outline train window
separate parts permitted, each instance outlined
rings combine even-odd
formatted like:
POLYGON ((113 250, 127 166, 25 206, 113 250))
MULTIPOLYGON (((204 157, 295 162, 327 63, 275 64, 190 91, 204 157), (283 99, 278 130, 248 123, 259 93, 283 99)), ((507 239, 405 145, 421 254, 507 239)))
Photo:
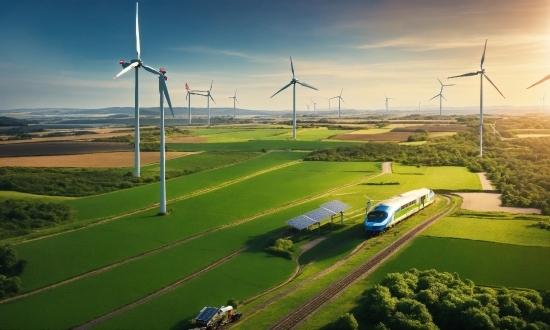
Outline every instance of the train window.
POLYGON ((370 222, 377 222, 375 223, 381 222, 386 219, 387 215, 387 213, 382 211, 371 211, 373 212, 369 212, 367 216, 367 221, 370 222))

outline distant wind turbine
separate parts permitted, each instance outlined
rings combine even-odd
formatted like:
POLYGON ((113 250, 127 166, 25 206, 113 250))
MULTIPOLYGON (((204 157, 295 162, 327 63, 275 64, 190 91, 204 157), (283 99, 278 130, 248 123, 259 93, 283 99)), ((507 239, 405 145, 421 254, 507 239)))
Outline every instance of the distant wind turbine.
POLYGON ((138 78, 138 69, 141 67, 150 72, 157 72, 150 67, 145 65, 142 61, 140 57, 140 41, 139 32, 138 9, 138 3, 136 3, 136 47, 137 59, 133 59, 129 64, 123 60, 119 62, 122 66, 123 70, 117 74, 114 78, 115 79, 134 68, 135 70, 135 112, 134 135, 134 176, 139 178, 140 174, 140 142, 139 119, 139 101, 138 78))
POLYGON ((444 84, 437 78, 441 86, 440 93, 430 99, 429 101, 439 96, 440 100, 440 117, 442 114, 442 98, 446 100, 447 101, 443 95, 442 94, 443 88, 447 86, 453 86, 457 84, 444 84))
POLYGON ((547 76, 543 78, 537 82, 532 85, 526 88, 528 89, 537 85, 549 79, 550 79, 550 75, 547 75, 547 76))
POLYGON ((498 91, 503 98, 505 98, 504 96, 496 86, 489 78, 485 73, 485 69, 483 69, 483 65, 485 57, 486 48, 487 42, 487 38, 486 40, 480 66, 480 71, 472 72, 456 76, 448 77, 448 79, 453 78, 480 75, 480 121, 479 125, 480 139, 480 157, 482 157, 483 145, 483 138, 482 134, 483 130, 483 77, 485 77, 490 84, 498 91))
POLYGON ((196 90, 192 90, 191 92, 196 94, 194 95, 199 95, 207 97, 208 119, 207 117, 207 126, 210 126, 210 117, 211 119, 210 107, 209 102, 211 98, 213 102, 216 103, 211 95, 211 92, 213 84, 213 79, 211 83, 210 89, 206 91, 196 90), (201 93, 205 93, 206 94, 201 94, 201 93))
POLYGON ((309 108, 310 104, 306 103, 305 104, 307 108, 308 113, 309 112, 309 108))
POLYGON ((327 98, 328 104, 328 110, 330 111, 331 106, 330 105, 330 98, 327 98))
POLYGON ((241 104, 238 101, 236 96, 237 90, 235 90, 234 96, 230 97, 227 98, 233 98, 234 100, 234 111, 233 120, 237 119, 236 118, 236 103, 237 103, 241 104))
POLYGON ((165 76, 166 72, 163 67, 158 70, 160 71, 152 70, 158 74, 159 84, 160 106, 160 182, 160 214, 164 216, 167 212, 166 207, 166 200, 165 165, 165 136, 164 113, 164 98, 165 96, 173 117, 174 115, 173 110, 170 99, 166 84, 167 77, 165 76))
POLYGON ((421 101, 419 101, 418 109, 420 112, 421 108, 421 101))
POLYGON ((545 94, 541 100, 542 100, 542 107, 543 105, 542 109, 544 112, 545 108, 545 94))
POLYGON ((341 97, 343 90, 343 89, 342 87, 341 93, 337 96, 331 98, 331 99, 338 98, 338 119, 342 118, 341 117, 341 114, 340 109, 341 109, 340 105, 340 101, 344 102, 345 103, 342 97, 341 97))
POLYGON ((310 96, 311 102, 314 106, 314 115, 316 115, 316 103, 310 96))
POLYGON ((388 98, 386 94, 384 92, 385 98, 385 103, 386 111, 388 111, 388 100, 391 99, 395 99, 393 98, 388 98))
POLYGON ((203 94, 192 92, 189 88, 188 84, 186 82, 185 87, 187 92, 186 95, 186 100, 188 100, 188 123, 190 126, 192 122, 191 109, 191 95, 197 95, 204 96, 203 94))
POLYGON ((282 88, 270 97, 271 98, 276 95, 280 92, 287 88, 291 85, 293 85, 293 139, 296 139, 296 83, 297 83, 305 87, 310 88, 315 90, 319 90, 318 89, 308 84, 303 82, 299 82, 295 77, 294 69, 293 67, 292 58, 290 57, 292 75, 293 75, 292 79, 289 84, 288 84, 282 88))

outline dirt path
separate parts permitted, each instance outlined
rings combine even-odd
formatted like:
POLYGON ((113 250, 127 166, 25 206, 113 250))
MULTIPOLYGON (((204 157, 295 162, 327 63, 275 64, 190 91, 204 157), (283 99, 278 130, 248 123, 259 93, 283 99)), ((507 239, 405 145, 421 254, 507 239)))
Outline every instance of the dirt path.
POLYGON ((505 207, 501 205, 501 194, 495 193, 458 193, 456 194, 463 198, 462 209, 477 211, 502 212, 521 214, 541 214, 541 210, 533 208, 505 207))
POLYGON ((482 186, 482 190, 485 191, 491 191, 495 190, 491 183, 487 178, 486 173, 478 173, 479 178, 482 186))

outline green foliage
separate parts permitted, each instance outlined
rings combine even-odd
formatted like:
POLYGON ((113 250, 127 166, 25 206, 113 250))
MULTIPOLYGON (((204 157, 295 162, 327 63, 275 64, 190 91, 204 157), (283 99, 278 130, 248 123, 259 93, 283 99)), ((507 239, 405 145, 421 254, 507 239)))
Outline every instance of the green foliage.
POLYGON ((292 259, 292 254, 294 250, 293 247, 293 242, 289 239, 279 238, 264 249, 269 253, 289 259, 292 259))
POLYGON ((358 322, 356 320, 353 314, 349 313, 345 313, 347 314, 342 315, 335 323, 333 328, 341 330, 358 330, 359 328, 358 322))
POLYGON ((429 132, 424 130, 424 131, 417 133, 414 134, 408 137, 407 142, 427 141, 429 140, 429 132))
POLYGON ((16 294, 20 291, 20 286, 21 282, 19 277, 12 275, 21 273, 26 264, 24 260, 19 259, 16 251, 10 246, 6 244, 7 245, 0 245, 0 299, 12 296, 16 294))
POLYGON ((543 299, 538 291, 530 290, 522 290, 494 289, 482 287, 476 287, 474 283, 468 280, 462 281, 457 273, 438 272, 435 270, 419 271, 415 268, 403 273, 391 273, 386 276, 380 285, 376 285, 366 291, 363 296, 363 309, 370 323, 377 329, 477 329, 539 329, 539 325, 549 324, 550 320, 550 309, 543 304, 543 299))
POLYGON ((3 275, 0 275, 0 299, 13 296, 19 292, 20 290, 20 285, 21 283, 20 279, 16 276, 9 278, 3 275))
POLYGON ((234 298, 232 298, 228 300, 226 306, 231 306, 235 309, 239 307, 241 303, 241 302, 234 298))
POLYGON ((59 203, 28 200, 7 199, 0 203, 0 239, 16 236, 25 235, 35 230, 60 224, 70 222, 75 220, 74 213, 69 206, 59 203))

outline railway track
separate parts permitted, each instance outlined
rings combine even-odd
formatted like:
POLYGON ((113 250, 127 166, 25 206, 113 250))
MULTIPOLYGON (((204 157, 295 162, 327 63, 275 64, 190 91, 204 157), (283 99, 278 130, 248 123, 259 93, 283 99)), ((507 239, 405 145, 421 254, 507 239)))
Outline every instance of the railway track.
POLYGON ((455 208, 449 197, 446 197, 448 207, 411 230, 375 255, 323 290, 290 313, 273 324, 268 328, 271 330, 281 330, 294 329, 314 313, 326 304, 338 296, 348 287, 360 279, 371 273, 384 261, 396 252, 434 222, 451 212, 455 208))

